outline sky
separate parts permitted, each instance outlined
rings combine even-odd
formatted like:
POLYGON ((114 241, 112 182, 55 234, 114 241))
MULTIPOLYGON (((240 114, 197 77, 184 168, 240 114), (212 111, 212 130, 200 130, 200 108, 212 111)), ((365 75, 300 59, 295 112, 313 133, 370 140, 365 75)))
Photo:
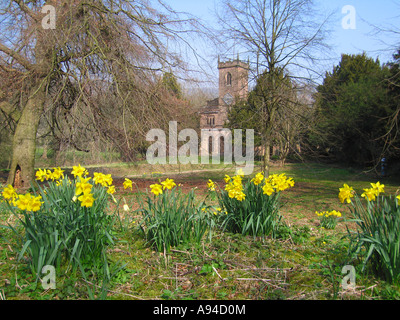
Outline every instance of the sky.
MULTIPOLYGON (((368 56, 375 59, 379 58, 380 62, 384 63, 391 60, 396 44, 400 44, 400 0, 314 0, 317 7, 321 13, 327 15, 332 12, 331 22, 327 26, 331 32, 327 41, 332 49, 330 53, 329 62, 325 65, 326 71, 331 71, 333 67, 339 63, 342 54, 357 54, 365 51, 368 56), (397 29, 399 33, 395 34, 388 32, 376 33, 376 27, 387 29, 397 29), (352 13, 356 19, 353 19, 352 13)), ((221 2, 221 0, 163 0, 175 10, 189 13, 203 20, 204 22, 212 24, 214 21, 214 12, 221 2)))

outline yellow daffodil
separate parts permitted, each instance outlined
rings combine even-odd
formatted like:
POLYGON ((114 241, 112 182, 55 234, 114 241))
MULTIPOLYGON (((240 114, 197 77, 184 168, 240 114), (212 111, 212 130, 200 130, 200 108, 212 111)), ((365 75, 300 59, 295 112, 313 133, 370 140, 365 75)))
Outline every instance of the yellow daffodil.
POLYGON ((55 168, 53 168, 52 179, 55 180, 59 180, 60 178, 64 178, 64 170, 63 170, 59 167, 55 168))
POLYGON ((265 194, 269 196, 271 196, 275 191, 275 190, 271 184, 267 183, 263 186, 262 190, 263 188, 263 194, 265 194))
POLYGON ((371 188, 367 189, 364 189, 364 193, 360 196, 368 199, 368 201, 374 201, 376 200, 376 196, 380 193, 377 192, 377 189, 371 188))
POLYGON ((400 206, 400 195, 399 195, 396 197, 398 201, 398 205, 400 206))
POLYGON ((210 179, 209 178, 207 185, 208 189, 211 191, 215 191, 215 183, 210 179))
POLYGON ((105 177, 106 176, 102 173, 94 172, 93 175, 93 180, 95 183, 96 184, 103 185, 101 186, 106 186, 105 177))
POLYGON ((92 178, 88 177, 90 178, 80 178, 79 182, 76 183, 76 189, 75 194, 78 195, 82 194, 87 194, 91 192, 93 185, 87 182, 92 178))
POLYGON ((19 195, 17 200, 15 201, 15 205, 21 210, 31 211, 34 212, 39 211, 43 202, 39 201, 43 198, 40 196, 34 197, 29 193, 28 193, 24 195, 19 195))
POLYGON ((166 189, 170 190, 176 186, 176 185, 173 179, 168 179, 168 177, 165 181, 161 182, 162 185, 164 190, 166 189))
POLYGON ((111 174, 107 174, 106 176, 105 174, 104 180, 106 184, 106 185, 111 186, 113 182, 113 179, 111 174))
POLYGON ((339 191, 339 198, 342 204, 343 203, 346 201, 347 203, 351 203, 351 198, 354 197, 353 188, 348 186, 347 184, 344 184, 343 188, 340 188, 339 191))
POLYGON ((242 192, 238 193, 235 197, 235 199, 239 201, 243 201, 244 200, 246 196, 245 193, 242 192))
POLYGON ((151 191, 153 194, 157 196, 163 193, 162 186, 163 185, 157 184, 152 184, 151 186, 150 184, 151 191))
POLYGON ((123 184, 124 189, 126 189, 130 188, 132 191, 132 184, 133 182, 129 179, 125 178, 125 180, 123 184))
POLYGON ((263 172, 261 172, 257 174, 256 175, 251 181, 252 182, 256 185, 257 185, 261 184, 264 179, 264 175, 263 172))
POLYGON ((228 175, 225 175, 224 179, 225 183, 229 183, 231 179, 232 178, 228 175))
POLYGON ((107 193, 110 194, 114 194, 116 192, 115 187, 116 186, 109 186, 107 190, 107 193))
POLYGON ((85 168, 80 166, 80 164, 77 166, 73 166, 73 170, 70 172, 73 174, 75 178, 77 177, 81 177, 86 173, 86 169, 85 168))
POLYGON ((12 185, 8 185, 8 186, 4 188, 2 194, 4 198, 4 199, 8 200, 12 200, 18 197, 16 191, 12 185))
POLYGON ((47 180, 47 174, 46 170, 39 169, 36 173, 36 180, 43 182, 46 178, 47 180))
POLYGON ((85 207, 89 208, 92 207, 95 200, 92 193, 86 193, 77 198, 81 203, 81 207, 85 207))
POLYGON ((30 210, 28 211, 36 212, 40 210, 41 206, 44 202, 39 201, 43 198, 40 196, 36 196, 38 197, 33 197, 31 200, 29 208, 30 210))

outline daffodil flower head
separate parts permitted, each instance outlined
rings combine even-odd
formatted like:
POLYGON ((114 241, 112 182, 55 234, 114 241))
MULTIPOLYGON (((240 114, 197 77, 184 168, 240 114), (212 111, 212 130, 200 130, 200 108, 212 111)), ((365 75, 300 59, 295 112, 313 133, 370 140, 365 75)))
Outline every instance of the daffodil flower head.
POLYGON ((123 184, 124 189, 126 189, 130 188, 132 191, 132 185, 133 183, 130 179, 126 178, 125 179, 125 180, 123 184))
POLYGON ((8 186, 4 188, 2 194, 4 198, 4 199, 8 200, 12 200, 18 197, 17 193, 13 186, 12 185, 8 185, 8 186))
POLYGON ((73 166, 73 170, 70 172, 74 175, 75 179, 76 177, 80 177, 85 174, 86 174, 87 170, 79 164, 78 166, 73 166))
POLYGON ((157 196, 163 193, 162 185, 158 184, 152 184, 151 186, 150 184, 151 191, 153 194, 157 196))
POLYGON ((95 200, 92 193, 85 193, 79 197, 78 198, 78 199, 81 203, 81 207, 85 207, 89 208, 92 207, 95 200))
POLYGON ((168 177, 165 181, 161 182, 162 186, 163 186, 163 190, 167 189, 170 190, 176 186, 176 184, 173 179, 168 179, 168 177))
POLYGON ((207 185, 208 189, 211 191, 215 191, 215 183, 210 179, 209 178, 207 185))
POLYGON ((354 191, 352 187, 350 187, 346 184, 344 184, 343 188, 340 188, 339 191, 339 198, 342 204, 343 203, 346 201, 347 203, 351 203, 351 198, 355 197, 354 196, 354 191))
POLYGON ((43 182, 46 178, 47 180, 47 174, 46 170, 38 169, 40 170, 36 171, 36 180, 43 182))

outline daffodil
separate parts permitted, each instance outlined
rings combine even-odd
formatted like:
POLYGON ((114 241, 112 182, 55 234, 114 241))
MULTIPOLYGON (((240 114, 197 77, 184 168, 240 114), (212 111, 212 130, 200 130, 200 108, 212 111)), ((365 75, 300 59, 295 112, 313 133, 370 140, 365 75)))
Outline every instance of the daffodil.
POLYGON ((107 193, 110 194, 114 194, 116 192, 115 187, 116 186, 109 186, 107 190, 107 193))
POLYGON ((235 197, 235 199, 239 201, 243 201, 244 200, 246 196, 245 193, 242 192, 238 193, 235 197))
POLYGON ((80 166, 80 164, 77 166, 73 166, 73 170, 70 172, 73 174, 75 178, 77 177, 81 177, 86 173, 86 169, 85 168, 80 166))
POLYGON ((8 186, 4 188, 2 194, 5 200, 11 200, 17 198, 18 196, 16 192, 16 191, 12 185, 8 185, 8 186))
POLYGON ((104 179, 105 183, 109 186, 111 186, 113 182, 113 179, 111 174, 106 174, 108 175, 105 175, 104 179))
POLYGON ((123 207, 123 210, 126 212, 130 210, 128 205, 126 203, 123 207))
POLYGON ((152 184, 151 186, 150 184, 151 191, 153 194, 157 196, 163 193, 162 186, 163 185, 157 184, 152 184))
POLYGON ((269 196, 271 196, 275 191, 275 190, 271 184, 267 183, 263 186, 262 190, 263 188, 263 194, 265 194, 269 196))
POLYGON ((166 189, 170 190, 176 186, 175 182, 173 181, 175 180, 169 179, 168 178, 164 181, 160 183, 162 184, 164 190, 166 189))
POLYGON ((384 189, 385 185, 381 184, 379 183, 381 182, 376 182, 378 183, 371 183, 372 188, 376 190, 377 195, 378 197, 380 193, 384 193, 385 192, 384 189))
POLYGON ((28 211, 36 212, 40 210, 41 206, 44 202, 39 201, 43 198, 41 196, 37 196, 32 198, 31 199, 29 207, 30 210, 28 211))
POLYGON ((400 206, 400 195, 399 195, 396 197, 398 201, 398 205, 400 206))
POLYGON ((64 170, 63 170, 59 167, 53 169, 52 178, 53 180, 57 180, 61 178, 64 178, 64 170))
POLYGON ((80 178, 80 179, 76 184, 76 189, 75 194, 78 195, 82 194, 87 194, 91 192, 93 185, 87 182, 92 178, 88 177, 90 178, 80 178))
POLYGON ((340 188, 339 191, 339 198, 342 204, 343 203, 346 201, 347 203, 351 203, 351 198, 354 197, 353 188, 348 186, 347 184, 344 184, 343 188, 340 188))
POLYGON ((43 182, 46 178, 47 180, 47 174, 46 170, 39 169, 36 173, 36 180, 43 182))
POLYGON ((251 181, 252 182, 256 185, 257 185, 261 184, 264 179, 264 174, 261 172, 257 174, 256 175, 251 181))
POLYGON ((86 193, 77 198, 81 203, 81 207, 88 207, 88 208, 92 207, 95 200, 92 193, 86 193))
POLYGON ((368 199, 368 201, 375 201, 376 197, 379 193, 378 194, 377 189, 371 188, 367 189, 364 189, 364 193, 360 196, 368 199))
POLYGON ((15 203, 17 207, 21 210, 26 210, 31 211, 29 210, 31 207, 31 203, 32 197, 30 193, 26 193, 28 194, 22 195, 22 194, 18 196, 18 198, 15 203))
POLYGON ((207 185, 208 189, 211 191, 215 191, 215 183, 210 179, 209 178, 207 185))
POLYGON ((126 189, 130 188, 132 191, 132 184, 133 182, 129 179, 125 178, 125 180, 123 184, 124 189, 126 189))
POLYGON ((103 185, 101 186, 106 186, 105 175, 103 173, 95 172, 93 174, 93 180, 95 183, 96 184, 103 185))

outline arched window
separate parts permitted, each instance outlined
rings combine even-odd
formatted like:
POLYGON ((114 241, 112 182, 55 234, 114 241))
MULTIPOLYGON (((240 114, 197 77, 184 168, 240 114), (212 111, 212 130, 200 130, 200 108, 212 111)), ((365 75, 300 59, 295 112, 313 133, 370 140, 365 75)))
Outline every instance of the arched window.
POLYGON ((226 78, 226 80, 227 86, 231 86, 232 84, 232 77, 231 73, 228 72, 226 78))
POLYGON ((209 155, 213 153, 213 138, 214 137, 210 136, 208 142, 208 151, 209 155))

